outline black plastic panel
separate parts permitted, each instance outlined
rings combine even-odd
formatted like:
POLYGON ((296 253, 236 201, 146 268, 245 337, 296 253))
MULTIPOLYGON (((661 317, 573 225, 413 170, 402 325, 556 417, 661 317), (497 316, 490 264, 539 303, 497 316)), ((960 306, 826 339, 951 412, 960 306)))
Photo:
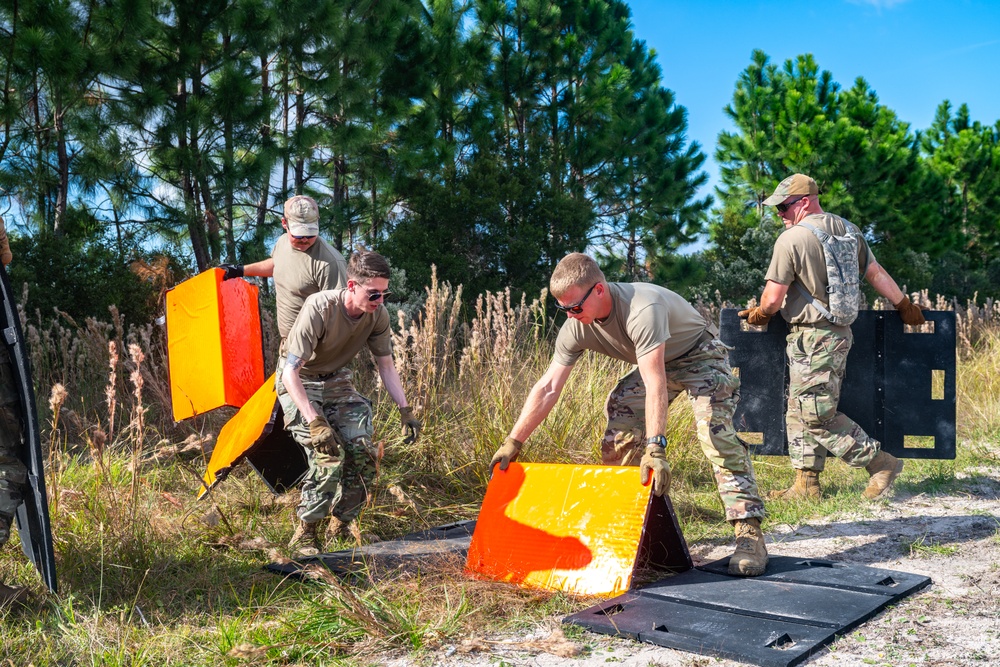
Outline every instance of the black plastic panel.
POLYGON ((592 631, 700 654, 726 658, 769 667, 785 667, 801 663, 826 644, 874 616, 885 607, 931 584, 930 578, 919 575, 813 559, 772 556, 765 576, 750 578, 728 576, 728 558, 668 578, 617 597, 567 617, 564 622, 584 627, 592 631))
MULTIPOLYGON (((955 459, 956 392, 955 387, 956 351, 955 313, 950 311, 925 311, 926 320, 933 322, 934 333, 907 332, 896 311, 861 311, 852 328, 854 343, 849 356, 838 409, 856 422, 870 435, 881 442, 884 450, 903 458, 955 459), (935 374, 939 376, 936 390, 932 385, 935 374)), ((756 454, 785 455, 787 451, 784 417, 787 401, 788 370, 784 352, 788 326, 778 315, 772 318, 765 331, 743 330, 736 309, 724 309, 721 316, 720 339, 734 348, 730 353, 730 364, 739 370, 741 381, 741 400, 733 419, 738 432, 763 434, 763 445, 748 437, 756 454)))
POLYGON ((0 311, 3 341, 9 351, 12 369, 19 396, 22 425, 22 450, 19 457, 26 466, 28 473, 27 487, 24 491, 24 500, 17 510, 16 520, 23 551, 39 571, 45 584, 53 593, 57 592, 57 579, 45 484, 44 463, 29 357, 25 344, 14 296, 5 268, 0 267, 0 291, 2 291, 3 307, 0 311))

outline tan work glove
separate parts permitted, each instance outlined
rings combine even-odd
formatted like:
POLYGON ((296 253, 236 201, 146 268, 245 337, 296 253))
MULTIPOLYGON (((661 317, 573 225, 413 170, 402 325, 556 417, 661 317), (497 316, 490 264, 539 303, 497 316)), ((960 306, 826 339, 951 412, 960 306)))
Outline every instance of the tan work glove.
POLYGON ((908 297, 904 296, 902 300, 894 306, 899 313, 903 322, 907 325, 916 326, 924 324, 926 320, 922 312, 923 308, 910 302, 908 297))
POLYGON ((422 427, 421 422, 415 417, 411 407, 399 407, 400 416, 400 420, 402 427, 402 434, 404 437, 404 444, 410 444, 416 442, 418 438, 422 427))
POLYGON ((490 470, 492 475, 494 467, 499 463, 500 470, 506 470, 510 463, 516 461, 523 445, 523 443, 517 440, 512 437, 508 436, 505 440, 503 445, 497 450, 490 463, 490 470))
POLYGON ((320 414, 309 423, 311 443, 315 451, 319 453, 335 457, 339 456, 340 453, 334 433, 333 429, 327 420, 324 415, 320 414))
POLYGON ((7 266, 12 260, 12 254, 9 246, 9 242, 5 227, 4 220, 0 217, 0 262, 3 266, 7 266))
POLYGON ((746 319, 749 324, 757 326, 766 326, 772 316, 771 314, 767 314, 760 306, 756 306, 751 309, 742 310, 738 312, 738 317, 742 319, 746 319))
POLYGON ((641 481, 645 486, 652 475, 653 491, 656 496, 662 496, 669 492, 671 480, 671 472, 665 456, 665 450, 663 446, 654 444, 648 444, 645 449, 645 453, 640 462, 640 469, 641 481))

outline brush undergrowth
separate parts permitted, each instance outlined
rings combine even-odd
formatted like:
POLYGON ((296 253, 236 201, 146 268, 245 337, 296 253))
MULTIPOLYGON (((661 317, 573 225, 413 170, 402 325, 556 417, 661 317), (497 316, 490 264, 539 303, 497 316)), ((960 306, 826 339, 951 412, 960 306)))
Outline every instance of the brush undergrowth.
MULTIPOLYGON (((179 424, 171 423, 163 331, 153 325, 123 331, 114 311, 110 323, 22 318, 31 348, 47 453, 47 483, 61 591, 46 596, 14 537, 0 555, 0 580, 30 586, 37 596, 29 610, 8 610, 0 627, 0 664, 100 665, 379 664, 386 652, 420 654, 473 637, 521 628, 584 608, 594 601, 471 579, 462 574, 463 562, 448 558, 404 571, 365 571, 344 582, 318 570, 306 581, 284 579, 264 571, 262 565, 280 558, 291 531, 295 494, 275 496, 244 466, 200 502, 195 497, 215 433, 232 412, 223 410, 179 424)), ((358 389, 374 399, 377 434, 386 449, 372 497, 359 521, 363 533, 386 537, 476 516, 487 479, 486 463, 511 426, 529 389, 549 364, 554 328, 541 299, 512 303, 509 293, 482 295, 470 313, 461 313, 461 290, 434 281, 416 320, 400 320, 394 340, 397 366, 426 429, 419 443, 403 445, 396 411, 369 360, 356 363, 358 389)), ((955 461, 909 461, 899 483, 902 494, 966 491, 984 466, 996 466, 1000 457, 1000 307, 994 305, 955 307, 959 314, 958 457, 955 461)), ((627 367, 606 357, 584 355, 556 408, 527 444, 522 461, 599 462, 605 397, 627 367)), ((672 498, 689 543, 730 541, 711 471, 698 446, 692 411, 683 397, 671 407, 667 436, 674 475, 672 498)), ((770 502, 770 522, 801 523, 840 513, 865 512, 858 499, 867 475, 831 460, 823 476, 824 500, 817 504, 770 502)), ((756 457, 755 463, 761 491, 785 487, 793 478, 786 458, 756 457)), ((327 543, 330 550, 352 546, 341 539, 327 543)), ((914 543, 915 551, 935 546, 914 543)))

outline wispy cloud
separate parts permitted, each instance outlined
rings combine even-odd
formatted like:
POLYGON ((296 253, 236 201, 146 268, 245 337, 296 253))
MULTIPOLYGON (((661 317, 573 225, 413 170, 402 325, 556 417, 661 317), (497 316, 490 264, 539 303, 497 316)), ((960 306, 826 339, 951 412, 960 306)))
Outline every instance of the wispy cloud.
POLYGON ((968 45, 957 48, 932 54, 925 58, 923 62, 931 62, 940 60, 954 56, 963 54, 983 48, 995 45, 1000 44, 1000 39, 968 45))
POLYGON ((888 10, 905 3, 910 0, 848 0, 848 2, 852 4, 872 7, 879 11, 888 10))

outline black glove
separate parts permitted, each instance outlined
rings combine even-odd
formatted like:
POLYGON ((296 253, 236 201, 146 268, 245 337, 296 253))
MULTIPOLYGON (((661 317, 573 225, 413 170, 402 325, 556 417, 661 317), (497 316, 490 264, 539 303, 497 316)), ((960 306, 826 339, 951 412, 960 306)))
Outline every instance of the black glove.
POLYGON ((244 277, 244 265, 222 264, 218 267, 224 270, 223 281, 244 277))

